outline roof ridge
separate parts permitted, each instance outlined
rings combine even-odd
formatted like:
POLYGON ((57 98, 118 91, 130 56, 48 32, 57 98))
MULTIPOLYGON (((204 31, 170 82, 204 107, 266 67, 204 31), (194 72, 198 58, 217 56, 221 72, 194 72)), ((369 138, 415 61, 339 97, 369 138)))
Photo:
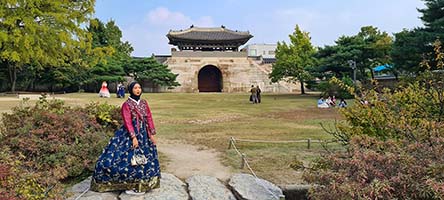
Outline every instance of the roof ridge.
POLYGON ((168 34, 175 35, 188 33, 193 31, 198 32, 209 32, 224 31, 236 34, 243 35, 250 35, 249 31, 242 31, 234 30, 236 31, 226 28, 225 26, 217 27, 197 27, 193 25, 189 28, 184 30, 170 30, 168 34))

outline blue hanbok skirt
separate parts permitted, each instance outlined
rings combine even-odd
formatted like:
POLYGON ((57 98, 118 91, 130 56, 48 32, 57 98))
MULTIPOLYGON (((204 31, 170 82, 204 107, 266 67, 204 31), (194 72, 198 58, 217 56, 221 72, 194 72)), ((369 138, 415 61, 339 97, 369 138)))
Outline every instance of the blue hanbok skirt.
MULTIPOLYGON (((135 190, 141 192, 145 192, 160 186, 160 177, 161 177, 157 151, 156 147, 149 138, 146 129, 146 122, 140 123, 140 133, 136 129, 136 134, 139 144, 139 149, 137 153, 143 153, 148 161, 145 165, 141 165, 131 166, 131 159, 135 152, 132 148, 132 141, 126 128, 123 126, 115 132, 109 143, 103 151, 96 164, 91 184, 91 190, 98 192, 114 191, 119 190, 135 190)), ((133 122, 134 127, 137 127, 135 119, 133 122)))
POLYGON ((125 96, 125 90, 122 88, 120 88, 117 93, 117 96, 120 98, 124 98, 125 96))

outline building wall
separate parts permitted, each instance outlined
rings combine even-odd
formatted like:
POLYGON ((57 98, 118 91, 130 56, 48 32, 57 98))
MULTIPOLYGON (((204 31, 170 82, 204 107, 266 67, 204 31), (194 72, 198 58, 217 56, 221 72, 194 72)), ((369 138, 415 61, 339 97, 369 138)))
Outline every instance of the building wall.
POLYGON ((243 50, 247 52, 248 56, 261 56, 264 58, 275 58, 275 51, 277 47, 277 44, 250 44, 243 48, 243 50))
POLYGON ((298 85, 282 83, 272 83, 268 77, 271 67, 271 65, 261 65, 256 61, 247 57, 245 52, 193 52, 172 52, 172 56, 164 63, 171 69, 172 73, 178 74, 177 81, 182 85, 180 86, 166 91, 179 92, 198 92, 198 78, 199 70, 208 65, 216 66, 221 71, 222 75, 223 87, 222 92, 248 92, 252 85, 259 85, 263 92, 270 92, 285 93, 298 91, 299 89, 298 85))

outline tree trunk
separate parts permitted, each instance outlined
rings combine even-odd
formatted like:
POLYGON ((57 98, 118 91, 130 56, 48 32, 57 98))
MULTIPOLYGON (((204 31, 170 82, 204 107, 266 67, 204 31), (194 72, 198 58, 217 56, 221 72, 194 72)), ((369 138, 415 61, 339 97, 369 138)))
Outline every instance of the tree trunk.
POLYGON ((369 68, 371 73, 371 79, 374 80, 375 78, 374 72, 372 68, 369 68))
POLYGON ((8 62, 7 65, 9 73, 9 76, 11 84, 11 92, 14 93, 15 93, 16 86, 17 72, 17 67, 15 65, 8 62))
POLYGON ((301 94, 305 94, 304 83, 303 81, 300 81, 301 85, 301 94))

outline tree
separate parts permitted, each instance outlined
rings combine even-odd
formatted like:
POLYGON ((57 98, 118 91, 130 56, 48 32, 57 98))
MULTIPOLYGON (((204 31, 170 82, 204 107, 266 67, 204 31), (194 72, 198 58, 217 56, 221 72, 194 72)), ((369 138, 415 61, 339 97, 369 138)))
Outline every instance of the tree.
POLYGON ((92 36, 92 47, 96 49, 100 49, 106 52, 104 58, 99 62, 83 73, 86 73, 85 78, 82 82, 87 83, 95 83, 97 84, 103 81, 114 82, 123 80, 123 76, 125 75, 124 66, 129 65, 131 61, 130 53, 134 50, 128 42, 121 42, 122 34, 120 29, 113 20, 110 21, 105 24, 98 19, 92 19, 87 29, 92 36))
POLYGON ((133 58, 132 62, 129 65, 125 66, 125 71, 130 75, 134 76, 137 81, 148 80, 159 86, 165 86, 172 87, 181 85, 175 80, 178 74, 174 74, 168 69, 166 65, 160 64, 153 56, 148 58, 133 58))
POLYGON ((426 27, 422 28, 416 28, 412 30, 404 30, 395 34, 395 41, 393 45, 393 50, 391 53, 395 69, 403 73, 416 75, 424 70, 419 65, 423 59, 429 60, 434 59, 435 55, 433 55, 433 42, 437 39, 443 41, 444 35, 444 12, 442 11, 444 8, 444 2, 441 0, 421 0, 425 2, 425 8, 417 10, 422 14, 421 19, 426 27))
POLYGON ((318 65, 314 69, 318 74, 317 78, 332 78, 329 76, 334 76, 340 78, 345 74, 349 74, 352 70, 347 63, 350 56, 343 54, 347 50, 343 50, 344 46, 338 45, 327 46, 329 45, 319 48, 316 54, 316 58, 318 59, 318 65), (330 72, 332 73, 325 73, 330 72))
POLYGON ((418 28, 413 30, 409 30, 405 29, 399 33, 395 33, 395 38, 392 49, 391 54, 392 61, 395 69, 397 73, 410 74, 416 74, 422 70, 419 64, 423 59, 431 59, 426 57, 426 52, 431 52, 433 48, 429 45, 427 41, 431 41, 432 35, 418 28))
POLYGON ((303 32, 296 24, 295 30, 290 36, 289 34, 290 42, 288 45, 284 42, 278 42, 276 52, 276 63, 274 63, 272 67, 272 71, 269 75, 273 83, 282 80, 289 82, 295 82, 299 81, 301 84, 301 94, 305 94, 304 82, 310 79, 310 75, 307 69, 313 67, 315 60, 314 55, 316 51, 314 47, 312 46, 308 32, 303 32))
POLYGON ((84 52, 89 52, 90 46, 87 31, 81 25, 88 22, 94 11, 94 0, 71 1, 71 0, 50 1, 30 0, 4 0, 0 2, 0 58, 7 68, 11 85, 11 92, 15 91, 18 72, 28 65, 33 65, 42 68, 45 66, 56 66, 84 52))
POLYGON ((318 55, 320 58, 320 66, 325 66, 324 70, 329 70, 338 74, 351 72, 348 62, 351 60, 356 62, 356 67, 359 73, 357 79, 362 80, 366 80, 368 76, 366 72, 369 71, 372 79, 374 78, 373 67, 378 65, 390 63, 390 58, 389 54, 392 46, 392 38, 385 32, 379 31, 376 27, 370 26, 366 26, 361 28, 360 32, 356 35, 352 36, 341 36, 336 42, 335 40, 336 45, 321 48, 318 55))
POLYGON ((421 0, 425 2, 426 8, 422 9, 418 9, 418 11, 422 13, 422 16, 420 18, 424 23, 427 29, 431 30, 432 32, 439 33, 443 34, 444 26, 444 14, 443 10, 444 6, 444 2, 441 0, 421 0))

